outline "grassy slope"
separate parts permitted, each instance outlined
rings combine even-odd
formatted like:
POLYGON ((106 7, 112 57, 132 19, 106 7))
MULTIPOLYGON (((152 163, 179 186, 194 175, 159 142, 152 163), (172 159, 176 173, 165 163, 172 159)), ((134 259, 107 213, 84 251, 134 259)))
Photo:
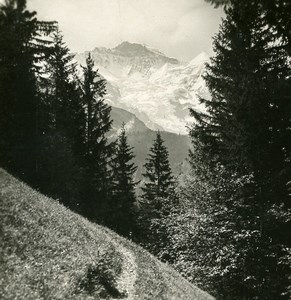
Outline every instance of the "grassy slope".
POLYGON ((127 298, 132 299, 214 299, 190 284, 182 278, 173 270, 160 262, 141 248, 107 229, 92 223, 65 208, 57 202, 42 195, 17 180, 0 168, 0 231, 1 237, 0 270, 0 299, 98 299, 102 298, 115 299, 127 298), (130 286, 130 282, 134 285, 132 290, 121 289, 130 286))

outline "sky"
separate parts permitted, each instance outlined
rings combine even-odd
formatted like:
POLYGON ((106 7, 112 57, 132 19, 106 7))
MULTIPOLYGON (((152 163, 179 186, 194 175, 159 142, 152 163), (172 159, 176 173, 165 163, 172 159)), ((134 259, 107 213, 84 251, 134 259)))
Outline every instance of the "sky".
POLYGON ((28 9, 37 11, 38 20, 53 20, 58 21, 66 43, 73 52, 82 52, 86 50, 92 50, 96 47, 105 47, 112 48, 125 41, 144 44, 157 49, 169 56, 177 58, 183 61, 189 61, 203 51, 212 55, 212 36, 218 31, 223 13, 222 9, 216 9, 203 0, 27 0, 28 9))

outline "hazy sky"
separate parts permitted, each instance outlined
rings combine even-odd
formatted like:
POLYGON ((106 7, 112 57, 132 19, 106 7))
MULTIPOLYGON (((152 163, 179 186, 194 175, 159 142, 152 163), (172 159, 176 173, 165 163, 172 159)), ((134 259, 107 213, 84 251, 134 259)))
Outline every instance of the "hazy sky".
POLYGON ((39 20, 54 20, 58 21, 67 43, 71 50, 79 52, 93 49, 97 46, 114 47, 123 41, 141 43, 160 50, 167 55, 184 60, 190 60, 202 51, 211 53, 212 36, 218 29, 223 13, 221 9, 215 9, 203 0, 28 0, 28 8, 37 11, 39 20))

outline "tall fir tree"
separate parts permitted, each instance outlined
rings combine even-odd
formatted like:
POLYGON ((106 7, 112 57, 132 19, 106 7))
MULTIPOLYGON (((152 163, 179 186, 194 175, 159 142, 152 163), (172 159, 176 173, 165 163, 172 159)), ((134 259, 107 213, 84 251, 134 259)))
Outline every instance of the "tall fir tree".
POLYGON ((9 0, 0 6, 0 98, 1 111, 0 124, 1 130, 0 135, 0 161, 1 165, 18 176, 32 184, 34 184, 37 178, 37 146, 39 131, 38 125, 39 121, 38 112, 38 90, 36 80, 36 76, 39 70, 39 63, 50 52, 50 42, 46 41, 43 36, 51 33, 55 28, 55 23, 51 22, 40 22, 35 18, 36 13, 26 10, 26 0, 9 0))
POLYGON ((50 118, 48 124, 49 129, 51 129, 62 132, 78 141, 81 130, 84 116, 75 116, 83 110, 82 103, 80 98, 80 94, 78 90, 78 80, 76 68, 76 64, 74 61, 74 57, 64 42, 61 33, 57 30, 53 37, 53 47, 50 55, 46 61, 45 73, 45 77, 43 80, 43 88, 49 99, 46 101, 48 105, 47 110, 50 118))
POLYGON ((168 151, 161 136, 160 132, 157 132, 156 138, 154 141, 153 145, 150 149, 150 152, 148 156, 147 161, 144 166, 145 170, 145 173, 143 173, 144 181, 144 185, 142 186, 143 196, 142 196, 145 200, 149 201, 153 200, 157 197, 167 197, 174 182, 171 169, 169 162, 168 155, 168 151))
MULTIPOLYGON (((203 114, 191 110, 196 122, 191 132, 196 153, 192 157, 193 164, 197 164, 197 152, 200 160, 215 174, 217 165, 221 164, 226 171, 222 173, 239 178, 251 175, 254 183, 245 190, 244 185, 235 192, 240 196, 222 197, 220 205, 234 208, 232 216, 226 217, 225 222, 237 219, 236 228, 242 235, 233 235, 226 240, 239 238, 240 242, 234 250, 241 259, 237 261, 237 272, 229 275, 227 284, 232 284, 232 288, 220 297, 224 299, 246 299, 288 299, 287 284, 288 267, 282 263, 287 257, 287 249, 290 245, 287 237, 290 224, 285 214, 290 207, 286 185, 290 177, 290 118, 291 110, 290 87, 290 59, 284 39, 278 39, 276 32, 272 31, 266 22, 265 8, 258 0, 249 3, 233 0, 225 10, 227 17, 214 40, 215 55, 205 77, 212 98, 201 100, 206 105, 207 113, 203 114), (254 267, 251 262, 257 260, 262 262, 254 267), (234 295, 229 295, 231 289, 234 295)), ((203 166, 200 170, 200 175, 204 173, 203 166)))
POLYGON ((111 225, 117 232, 126 236, 130 235, 134 229, 134 207, 136 199, 135 196, 135 187, 137 183, 134 180, 134 176, 136 172, 137 168, 132 161, 134 157, 133 148, 129 146, 126 135, 125 124, 123 123, 121 130, 116 143, 115 154, 111 164, 112 170, 112 189, 113 193, 112 210, 112 220, 111 225))
POLYGON ((148 156, 147 161, 144 165, 145 172, 142 174, 143 176, 141 187, 143 193, 139 202, 138 208, 139 207, 135 240, 140 243, 152 253, 161 259, 168 262, 172 261, 172 257, 169 256, 169 253, 166 249, 166 245, 170 243, 170 237, 166 226, 165 225, 164 220, 169 213, 176 200, 174 189, 174 181, 168 157, 169 155, 166 147, 159 131, 158 131, 148 156))
POLYGON ((86 60, 86 65, 83 69, 83 80, 80 85, 81 87, 83 104, 85 109, 84 156, 83 164, 85 173, 84 177, 83 200, 83 206, 84 212, 90 219, 105 223, 110 210, 110 203, 112 187, 110 177, 109 163, 112 157, 114 147, 114 143, 109 142, 107 135, 112 125, 112 121, 110 115, 111 107, 105 103, 104 98, 106 91, 106 81, 100 77, 99 73, 94 69, 94 62, 89 54, 86 60))
POLYGON ((53 46, 50 55, 46 61, 45 66, 45 75, 39 79, 40 83, 42 99, 39 110, 41 115, 40 126, 42 134, 40 139, 39 152, 39 185, 42 191, 51 196, 59 199, 66 205, 74 209, 76 208, 78 196, 78 182, 81 177, 81 166, 79 158, 82 152, 83 144, 83 135, 84 111, 80 93, 78 89, 78 83, 76 69, 76 65, 73 60, 73 55, 71 55, 68 48, 65 44, 59 30, 53 35, 53 46))

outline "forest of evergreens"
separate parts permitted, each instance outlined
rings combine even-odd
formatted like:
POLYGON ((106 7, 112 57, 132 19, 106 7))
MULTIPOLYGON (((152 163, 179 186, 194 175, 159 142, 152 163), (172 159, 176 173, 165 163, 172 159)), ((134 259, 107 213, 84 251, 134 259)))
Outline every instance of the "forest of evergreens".
POLYGON ((57 23, 37 20, 36 13, 26 10, 26 0, 7 0, 0 8, 0 166, 43 193, 58 200, 67 207, 95 222, 106 226, 140 244, 162 260, 169 263, 185 277, 219 299, 290 299, 291 295, 291 225, 290 185, 291 177, 291 2, 287 0, 208 0, 215 5, 223 5, 226 15, 213 42, 214 53, 204 76, 211 97, 200 100, 207 108, 204 113, 190 109, 193 123, 189 133, 192 143, 189 153, 190 171, 174 176, 172 172, 162 134, 158 131, 143 169, 142 182, 135 181, 134 149, 129 145, 125 126, 121 128, 116 142, 108 138, 112 125, 111 108, 105 101, 106 85, 89 53, 85 66, 78 66, 63 39, 57 23), (141 187, 141 196, 136 193, 136 186, 141 187))

